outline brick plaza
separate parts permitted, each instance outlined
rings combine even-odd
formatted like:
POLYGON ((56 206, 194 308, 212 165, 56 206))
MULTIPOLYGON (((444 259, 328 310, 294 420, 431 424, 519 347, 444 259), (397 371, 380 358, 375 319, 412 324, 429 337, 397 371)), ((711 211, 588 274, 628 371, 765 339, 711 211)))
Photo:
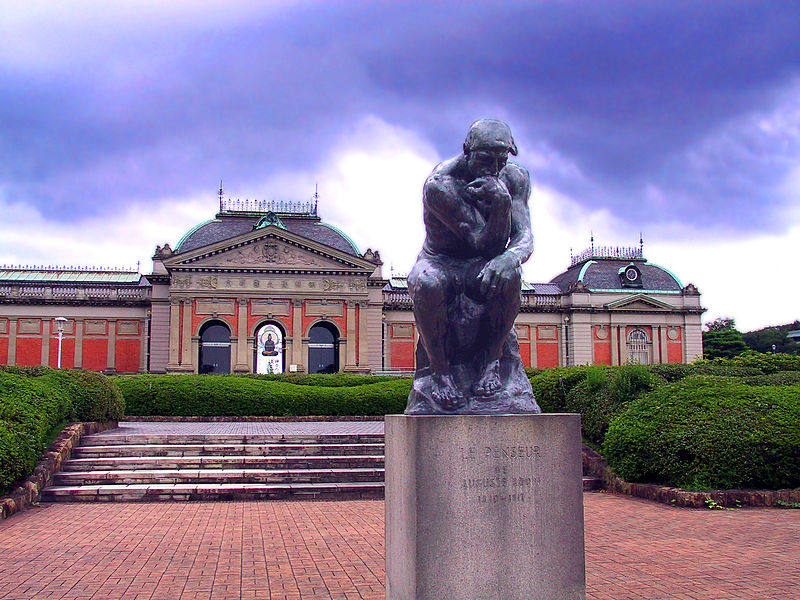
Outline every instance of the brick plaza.
MULTIPOLYGON (((379 600, 384 598, 383 501, 301 502, 252 502, 207 502, 84 504, 51 504, 28 510, 0 523, 0 598, 5 600, 30 599, 112 600, 247 599, 282 600, 379 600)), ((787 600, 800 598, 800 510, 748 509, 716 511, 681 509, 603 493, 585 494, 587 597, 594 600, 787 600)))

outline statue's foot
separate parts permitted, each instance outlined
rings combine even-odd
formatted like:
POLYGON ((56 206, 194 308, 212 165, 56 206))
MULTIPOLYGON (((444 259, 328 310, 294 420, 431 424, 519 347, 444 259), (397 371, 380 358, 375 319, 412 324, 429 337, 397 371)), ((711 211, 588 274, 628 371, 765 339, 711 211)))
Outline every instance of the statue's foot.
POLYGON ((499 372, 499 360, 495 360, 489 363, 480 379, 472 386, 473 393, 477 396, 492 396, 501 389, 502 385, 499 372))
POLYGON ((432 399, 444 410, 454 410, 465 405, 466 400, 450 374, 438 374, 434 373, 432 376, 433 389, 431 392, 432 399))

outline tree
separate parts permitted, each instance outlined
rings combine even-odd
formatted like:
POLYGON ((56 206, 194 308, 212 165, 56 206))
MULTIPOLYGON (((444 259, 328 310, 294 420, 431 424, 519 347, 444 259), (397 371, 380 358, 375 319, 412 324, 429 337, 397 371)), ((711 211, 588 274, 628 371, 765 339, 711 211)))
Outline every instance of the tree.
POLYGON ((742 334, 735 327, 735 322, 733 318, 727 317, 720 317, 706 324, 706 330, 703 334, 703 356, 708 359, 719 358, 731 358, 741 354, 749 349, 742 339, 742 334))
POLYGON ((768 352, 800 354, 800 346, 793 340, 786 337, 789 331, 800 330, 800 321, 795 321, 792 323, 767 327, 742 334, 743 340, 750 349, 760 352, 768 352))
POLYGON ((711 332, 731 331, 735 331, 735 320, 730 317, 720 317, 706 324, 706 331, 711 332))

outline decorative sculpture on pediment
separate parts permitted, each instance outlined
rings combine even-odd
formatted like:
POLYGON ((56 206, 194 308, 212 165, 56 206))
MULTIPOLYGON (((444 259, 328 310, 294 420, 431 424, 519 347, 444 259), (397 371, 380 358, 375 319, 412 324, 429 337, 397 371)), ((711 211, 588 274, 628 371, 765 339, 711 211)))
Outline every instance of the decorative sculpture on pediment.
POLYGON ((218 278, 215 276, 208 276, 206 277, 202 277, 197 280, 198 285, 203 288, 216 289, 218 285, 218 278))
POLYGON ((191 277, 188 275, 174 275, 171 280, 173 287, 183 289, 189 287, 191 284, 191 277))
POLYGON ((255 243, 226 254, 224 263, 237 265, 244 264, 277 264, 297 266, 321 266, 317 260, 289 246, 271 240, 263 243, 255 243))
POLYGON ((344 288, 344 282, 326 278, 322 280, 323 291, 327 292, 329 291, 333 291, 344 288))
POLYGON ((367 287, 366 281, 363 279, 354 279, 348 282, 348 288, 352 291, 361 291, 366 289, 367 287))

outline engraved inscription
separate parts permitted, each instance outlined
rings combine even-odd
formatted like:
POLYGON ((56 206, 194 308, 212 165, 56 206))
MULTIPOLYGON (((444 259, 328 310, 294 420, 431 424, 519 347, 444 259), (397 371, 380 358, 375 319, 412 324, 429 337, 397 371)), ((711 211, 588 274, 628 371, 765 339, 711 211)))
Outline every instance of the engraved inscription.
POLYGON ((537 445, 504 444, 504 445, 465 446, 459 448, 462 466, 461 489, 468 497, 478 503, 524 503, 533 501, 533 489, 538 480, 536 474, 536 462, 542 454, 542 448, 537 445))

